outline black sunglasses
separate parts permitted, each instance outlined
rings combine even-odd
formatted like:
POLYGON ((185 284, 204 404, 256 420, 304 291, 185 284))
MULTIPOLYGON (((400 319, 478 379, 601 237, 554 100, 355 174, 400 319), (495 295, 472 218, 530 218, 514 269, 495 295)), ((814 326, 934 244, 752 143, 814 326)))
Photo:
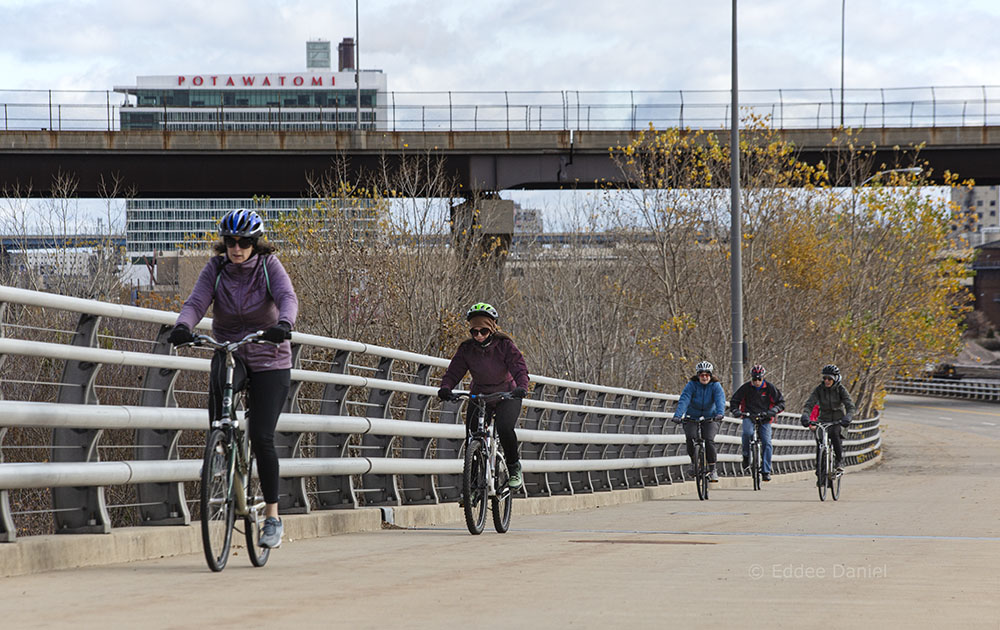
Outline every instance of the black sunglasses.
POLYGON ((232 248, 238 245, 241 249, 247 249, 253 247, 256 241, 256 239, 245 237, 236 238, 231 236, 224 236, 224 242, 227 248, 232 248))
POLYGON ((473 338, 480 335, 484 336, 488 336, 493 332, 488 328, 485 327, 481 328, 472 328, 468 331, 473 338))

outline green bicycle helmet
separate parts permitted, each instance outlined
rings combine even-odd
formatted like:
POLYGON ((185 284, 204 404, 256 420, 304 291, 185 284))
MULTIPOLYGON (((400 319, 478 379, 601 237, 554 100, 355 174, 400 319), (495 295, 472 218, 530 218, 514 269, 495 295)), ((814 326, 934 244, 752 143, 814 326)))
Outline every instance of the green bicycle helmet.
POLYGON ((480 302, 473 305, 468 311, 466 317, 467 321, 477 316, 487 316, 495 321, 498 320, 498 311, 491 305, 484 302, 480 302))

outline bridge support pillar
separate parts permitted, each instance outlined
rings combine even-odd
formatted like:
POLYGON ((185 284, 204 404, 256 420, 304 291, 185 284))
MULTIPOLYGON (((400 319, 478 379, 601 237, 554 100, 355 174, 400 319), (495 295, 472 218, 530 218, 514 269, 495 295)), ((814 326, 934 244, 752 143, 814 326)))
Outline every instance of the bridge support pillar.
MULTIPOLYGON (((433 481, 433 475, 400 475, 400 498, 403 504, 433 504, 439 501, 433 481)), ((405 417, 405 421, 425 422, 430 396, 422 394, 408 393, 405 417)), ((401 436, 401 452, 404 457, 412 457, 429 458, 431 439, 408 436, 401 436)), ((431 366, 426 364, 418 366, 412 380, 413 385, 427 385, 431 366)))
MULTIPOLYGON (((188 525, 191 520, 182 483, 145 483, 135 485, 141 523, 145 525, 188 525)), ((178 445, 181 432, 172 430, 138 429, 135 436, 134 456, 136 460, 160 461, 179 458, 178 445)), ((142 406, 176 408, 174 389, 177 373, 176 369, 149 367, 146 371, 140 403, 142 406)), ((162 325, 158 333, 153 353, 163 355, 170 355, 172 345, 166 340, 173 326, 162 325)))
MULTIPOLYGON (((303 476, 296 478, 279 478, 279 511, 283 514, 298 514, 309 513, 311 509, 306 490, 306 480, 303 476)), ((276 431, 274 441, 277 454, 279 458, 295 458, 300 456, 303 433, 297 433, 276 431)), ((299 413, 298 395, 303 383, 292 381, 287 399, 282 411, 294 413, 299 413)), ((300 363, 301 345, 293 343, 291 347, 293 369, 300 369, 300 363)))
MULTIPOLYGON (((103 487, 62 487, 51 489, 56 533, 109 533, 112 527, 106 505, 103 487)), ((103 430, 57 428, 53 429, 51 455, 51 462, 82 462, 99 461, 98 444, 103 430)), ((76 404, 99 404, 94 386, 100 364, 67 359, 63 372, 57 402, 76 404)), ((75 336, 71 345, 79 347, 96 347, 97 332, 102 317, 83 313, 78 323, 75 336)))
MULTIPOLYGON (((350 476, 338 475, 328 475, 316 477, 316 491, 317 509, 355 509, 359 504, 350 476)), ((329 433, 318 433, 316 437, 316 457, 346 457, 352 435, 329 433)), ((319 411, 320 415, 337 416, 343 415, 349 385, 329 383, 325 386, 319 411)), ((345 350, 337 350, 329 372, 336 374, 347 374, 350 356, 350 352, 345 350)))

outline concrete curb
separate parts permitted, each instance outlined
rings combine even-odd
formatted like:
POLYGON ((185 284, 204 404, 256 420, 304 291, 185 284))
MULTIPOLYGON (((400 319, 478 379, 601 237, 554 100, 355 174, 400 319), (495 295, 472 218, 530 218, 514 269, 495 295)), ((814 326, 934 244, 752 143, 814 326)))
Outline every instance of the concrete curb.
MULTIPOLYGON (((199 522, 195 522, 188 526, 132 527, 115 529, 109 534, 51 535, 21 538, 12 543, 0 544, 0 578, 65 569, 140 561, 189 554, 202 554, 199 522)), ((457 503, 325 511, 283 517, 285 542, 330 536, 335 534, 380 531, 385 521, 401 528, 414 528, 464 522, 463 512, 457 503)), ((513 503, 514 516, 551 514, 663 499, 693 493, 695 489, 693 481, 659 486, 543 498, 519 498, 513 503)), ((717 485, 719 489, 753 487, 749 477, 723 477, 717 485)), ((812 471, 775 475, 770 484, 808 480, 815 475, 812 471)), ((233 555, 244 555, 245 539, 234 532, 233 555)), ((881 454, 872 460, 850 467, 849 471, 859 471, 881 463, 881 454)))

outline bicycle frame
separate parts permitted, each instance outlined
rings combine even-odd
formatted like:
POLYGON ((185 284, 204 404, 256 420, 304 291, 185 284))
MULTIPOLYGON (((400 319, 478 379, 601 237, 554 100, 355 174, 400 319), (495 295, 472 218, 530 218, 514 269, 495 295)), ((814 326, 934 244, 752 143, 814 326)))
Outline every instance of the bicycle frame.
POLYGON ((259 539, 262 517, 267 503, 255 493, 251 498, 247 495, 254 488, 252 476, 252 459, 248 436, 235 412, 234 394, 235 352, 243 345, 249 343, 272 343, 261 339, 263 331, 257 331, 236 342, 219 342, 206 335, 197 335, 189 345, 206 346, 225 356, 225 374, 221 394, 220 415, 211 420, 202 470, 201 506, 202 534, 206 560, 213 571, 223 571, 228 559, 236 515, 244 520, 249 558, 254 566, 261 567, 266 563, 270 550, 266 548, 258 550, 255 545, 259 539), (224 526, 222 539, 216 539, 219 524, 224 526), (223 481, 221 485, 209 484, 209 479, 223 481), (224 461, 215 460, 216 455, 224 455, 224 461), (221 515, 221 523, 216 519, 221 515))
POLYGON ((473 439, 479 439, 483 441, 488 455, 486 466, 486 477, 489 497, 497 496, 496 478, 494 466, 498 453, 502 455, 498 447, 498 440, 495 433, 495 424, 492 420, 487 423, 486 416, 486 408, 488 400, 484 395, 469 395, 469 399, 478 406, 477 419, 477 427, 466 439, 467 448, 473 439))

